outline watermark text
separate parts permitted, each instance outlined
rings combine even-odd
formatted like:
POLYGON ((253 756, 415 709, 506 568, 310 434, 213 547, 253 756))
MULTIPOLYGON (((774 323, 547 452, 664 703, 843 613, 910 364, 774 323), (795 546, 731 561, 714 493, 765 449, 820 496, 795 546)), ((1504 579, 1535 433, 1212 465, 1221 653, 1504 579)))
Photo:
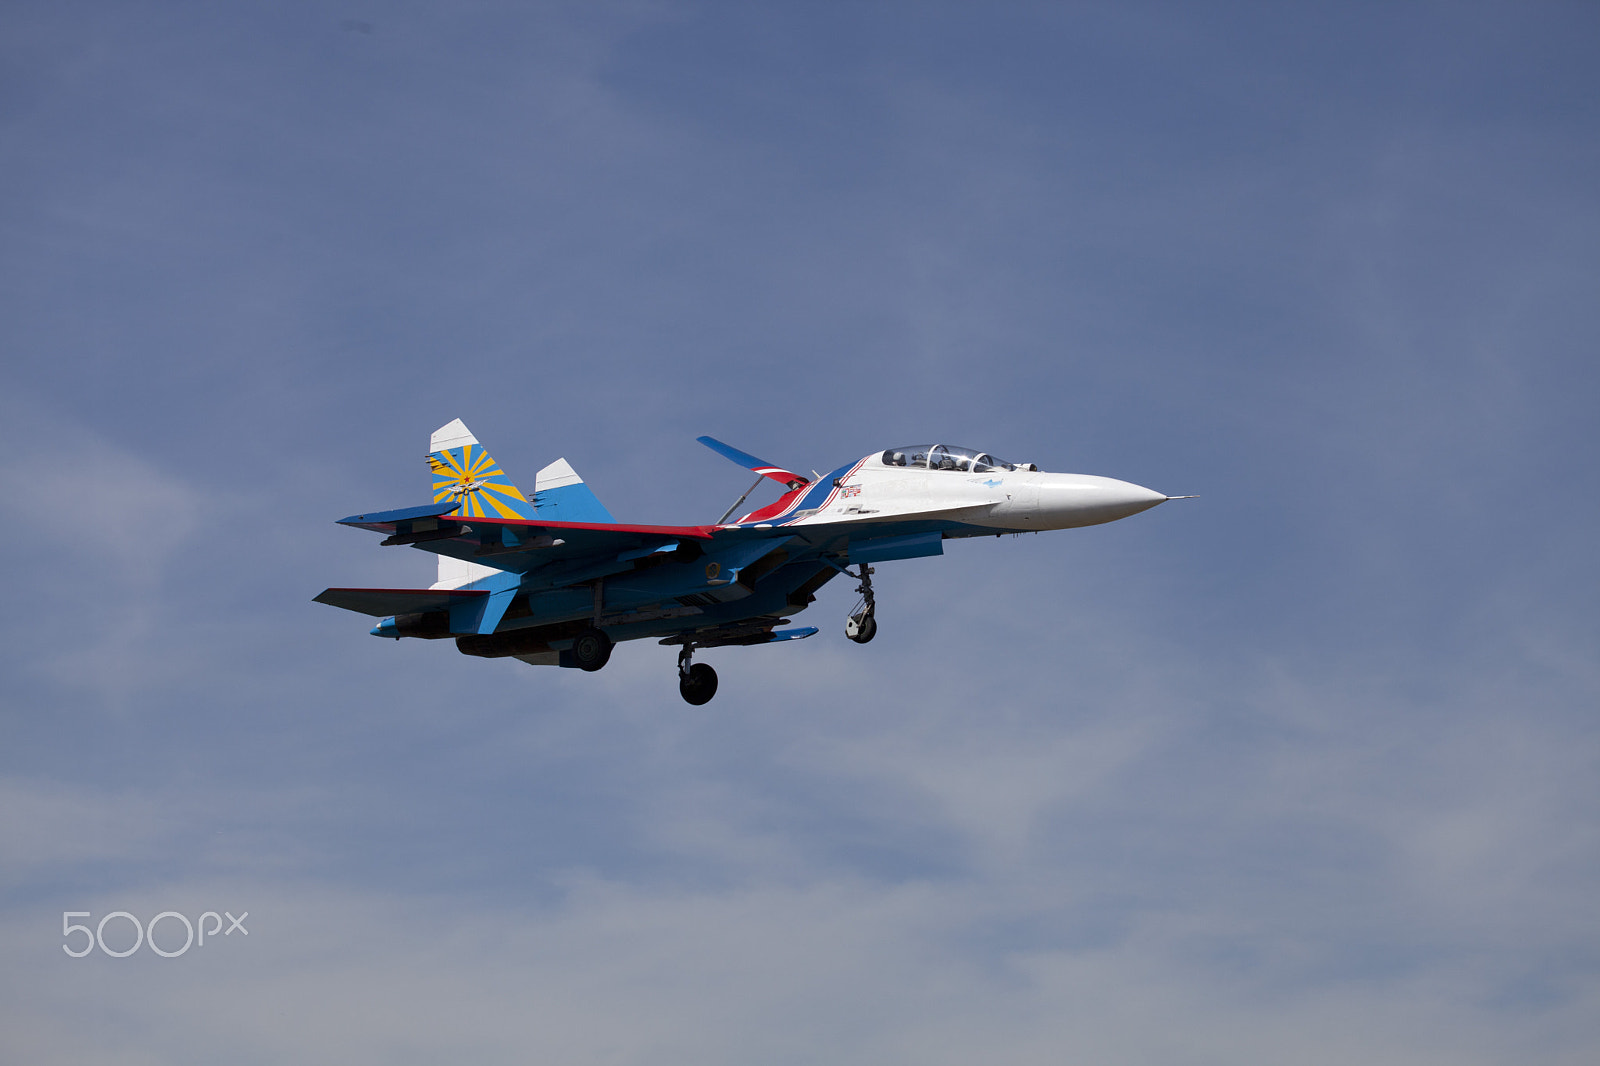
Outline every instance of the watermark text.
POLYGON ((230 911, 205 911, 194 923, 182 913, 172 910, 160 912, 143 925, 131 912, 120 910, 105 914, 94 927, 74 922, 75 918, 92 919, 92 912, 63 912, 63 951, 70 957, 81 958, 90 954, 97 947, 106 955, 115 958, 129 957, 144 946, 165 959, 184 955, 192 947, 205 947, 207 937, 230 936, 236 931, 247 937, 250 933, 243 923, 250 913, 244 910, 236 918, 230 911), (112 946, 108 946, 106 935, 108 924, 112 932, 112 946), (157 929, 164 924, 161 939, 166 946, 157 942, 157 929), (183 937, 181 945, 175 947, 180 927, 183 937), (132 940, 129 947, 126 927, 131 927, 132 940), (224 917, 229 925, 223 927, 224 917))

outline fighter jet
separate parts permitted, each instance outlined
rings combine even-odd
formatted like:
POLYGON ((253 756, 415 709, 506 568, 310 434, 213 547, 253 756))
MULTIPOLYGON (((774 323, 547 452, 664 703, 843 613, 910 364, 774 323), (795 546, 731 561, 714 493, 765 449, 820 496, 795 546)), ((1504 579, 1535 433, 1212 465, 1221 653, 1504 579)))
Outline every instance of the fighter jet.
POLYGON ((405 545, 438 555, 438 580, 427 589, 328 588, 314 600, 381 619, 370 633, 384 638, 453 639, 462 654, 597 671, 606 665, 617 642, 647 638, 678 647, 679 692, 689 704, 705 704, 717 693, 717 673, 692 659, 697 650, 803 639, 819 632, 816 627, 785 628, 827 582, 842 574, 854 580, 858 596, 843 628, 848 639, 864 645, 876 635, 873 563, 942 555, 945 540, 1090 526, 1126 518, 1174 498, 1129 482, 1093 475, 1043 472, 1031 463, 1011 463, 983 450, 940 443, 891 447, 810 479, 703 435, 698 441, 760 476, 717 522, 690 527, 618 524, 564 458, 538 471, 531 498, 514 484, 459 418, 433 433, 427 462, 433 474, 433 502, 424 506, 354 515, 338 523, 385 534, 382 545, 405 545), (733 517, 764 478, 782 484, 785 494, 771 505, 733 517))

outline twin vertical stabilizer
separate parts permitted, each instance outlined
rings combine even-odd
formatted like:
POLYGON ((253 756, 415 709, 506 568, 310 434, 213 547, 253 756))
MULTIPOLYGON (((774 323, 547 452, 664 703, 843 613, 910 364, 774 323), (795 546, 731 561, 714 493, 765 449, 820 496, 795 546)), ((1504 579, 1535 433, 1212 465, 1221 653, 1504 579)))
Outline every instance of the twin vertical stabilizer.
MULTIPOLYGON (((455 419, 432 433, 427 461, 433 474, 433 499, 435 503, 458 502, 452 516, 611 524, 615 520, 565 459, 559 459, 537 472, 533 500, 528 500, 460 419, 455 419)), ((481 565, 440 555, 437 588, 457 588, 500 571, 481 565)))

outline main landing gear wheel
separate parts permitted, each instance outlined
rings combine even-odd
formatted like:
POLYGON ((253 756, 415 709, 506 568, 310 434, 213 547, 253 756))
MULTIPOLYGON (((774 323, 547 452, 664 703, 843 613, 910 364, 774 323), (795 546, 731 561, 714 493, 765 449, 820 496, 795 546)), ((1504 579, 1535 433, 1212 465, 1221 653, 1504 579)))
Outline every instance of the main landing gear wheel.
POLYGON ((847 620, 845 630, 847 638, 861 645, 870 642, 876 634, 877 628, 874 613, 869 610, 857 615, 850 616, 847 620))
POLYGON ((716 693, 718 681, 717 676, 713 668, 706 664, 694 664, 691 660, 696 646, 692 643, 685 643, 680 650, 678 661, 680 694, 685 701, 692 705, 698 706, 709 702, 716 693))
POLYGON ((875 617, 875 600, 871 579, 873 569, 863 562, 860 566, 860 582, 856 590, 862 598, 847 618, 845 630, 847 638, 859 644, 869 643, 876 634, 877 628, 875 617))
POLYGON ((574 638, 571 650, 571 655, 574 665, 585 671, 591 672, 600 670, 608 661, 614 644, 607 635, 598 628, 591 627, 582 631, 574 638))
POLYGON ((688 670, 680 675, 679 688, 683 699, 690 704, 698 706, 708 703, 715 695, 718 683, 717 675, 712 667, 704 663, 697 663, 689 666, 688 670))

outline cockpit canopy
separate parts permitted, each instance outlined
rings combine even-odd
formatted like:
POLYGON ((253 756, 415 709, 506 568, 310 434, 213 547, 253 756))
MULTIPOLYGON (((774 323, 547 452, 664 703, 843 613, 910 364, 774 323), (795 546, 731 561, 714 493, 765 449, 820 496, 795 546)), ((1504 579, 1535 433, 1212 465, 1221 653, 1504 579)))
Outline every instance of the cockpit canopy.
POLYGON ((1032 469, 1030 465, 1013 464, 985 452, 956 445, 937 444, 892 448, 882 453, 881 460, 886 466, 978 473, 1032 469))

